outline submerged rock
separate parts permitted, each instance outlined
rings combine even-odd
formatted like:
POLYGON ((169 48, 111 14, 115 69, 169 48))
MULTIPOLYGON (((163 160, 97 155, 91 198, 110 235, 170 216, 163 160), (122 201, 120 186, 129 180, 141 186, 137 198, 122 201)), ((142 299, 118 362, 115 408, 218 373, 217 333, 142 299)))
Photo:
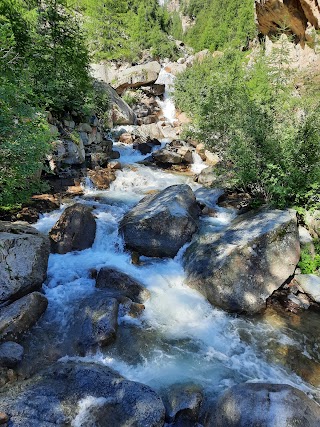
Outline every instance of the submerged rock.
POLYGON ((187 284, 201 292, 211 303, 229 311, 244 312, 251 314, 261 312, 266 306, 266 299, 287 280, 293 274, 300 257, 300 248, 296 216, 295 211, 291 210, 282 211, 261 209, 261 210, 247 213, 236 218, 226 230, 220 234, 210 232, 196 237, 185 253, 184 262, 187 274, 187 284))
POLYGON ((154 257, 174 257, 182 246, 190 240, 197 229, 197 222, 199 211, 194 194, 188 185, 174 185, 169 187, 157 194, 145 197, 130 211, 125 215, 120 224, 120 231, 123 235, 127 248, 135 251, 142 255, 154 257))
POLYGON ((66 208, 60 218, 51 230, 49 234, 51 242, 51 251, 54 253, 64 254, 71 251, 77 251, 86 249, 91 247, 95 239, 96 227, 95 219, 92 213, 92 208, 82 204, 77 203, 67 208, 66 208))
POLYGON ((206 425, 209 427, 254 427, 258 426, 269 427, 291 427, 295 426, 312 427, 318 427, 320 418, 320 406, 315 402, 306 396, 303 392, 288 385, 279 384, 247 383, 234 386, 225 392, 218 401, 215 410, 213 410, 206 425))
POLYGON ((14 300, 28 293, 39 289, 46 277, 47 266, 50 248, 49 239, 32 227, 19 224, 13 224, 9 222, 0 222, 0 304, 9 300, 14 300))
POLYGON ((129 298, 133 301, 138 303, 142 303, 150 298, 150 293, 145 287, 135 280, 126 274, 113 268, 102 267, 99 272, 96 281, 96 287, 101 289, 105 289, 109 291, 111 295, 115 297, 120 296, 124 296, 129 298))
POLYGON ((46 310, 48 302, 45 296, 38 292, 33 292, 12 303, 8 306, 0 309, 0 341, 16 341, 21 335, 32 327, 46 310))
POLYGON ((116 372, 105 366, 94 364, 76 362, 56 363, 48 370, 19 385, 11 387, 0 394, 2 410, 9 414, 11 427, 32 427, 36 426, 47 427, 55 426, 60 427, 75 425, 89 427, 131 426, 140 427, 163 427, 165 411, 160 397, 149 387, 138 383, 126 380, 116 372))

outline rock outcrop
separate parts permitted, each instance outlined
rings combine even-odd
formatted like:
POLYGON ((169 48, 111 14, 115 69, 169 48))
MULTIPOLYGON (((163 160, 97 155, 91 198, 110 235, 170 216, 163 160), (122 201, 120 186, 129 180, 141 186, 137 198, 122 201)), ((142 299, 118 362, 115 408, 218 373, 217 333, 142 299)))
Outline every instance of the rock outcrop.
POLYGON ((260 209, 260 211, 244 214, 235 219, 225 231, 219 234, 208 232, 196 237, 185 253, 184 262, 187 274, 187 284, 201 292, 211 303, 229 311, 244 312, 252 314, 260 312, 265 308, 267 298, 287 280, 294 272, 300 257, 300 248, 296 215, 295 211, 289 210, 284 211, 260 209))
POLYGON ((46 277, 47 268, 50 249, 49 239, 32 227, 24 225, 15 224, 8 222, 0 222, 0 304, 9 300, 15 300, 20 297, 40 288, 46 277))
POLYGON ((117 70, 111 69, 109 64, 93 64, 92 67, 94 77, 111 85, 115 89, 118 94, 122 94, 126 88, 138 88, 142 86, 148 86, 157 80, 162 66, 156 61, 152 61, 147 63, 130 67, 115 69, 117 70))
POLYGON ((64 254, 71 251, 80 251, 91 247, 95 239, 96 227, 95 219, 92 213, 92 208, 82 204, 78 203, 66 208, 60 218, 51 230, 49 234, 51 242, 51 251, 54 253, 64 254))
POLYGON ((262 34, 270 36, 277 35, 279 34, 279 28, 285 27, 287 33, 288 30, 294 35, 295 35, 298 41, 303 42, 309 38, 308 34, 306 32, 308 26, 313 26, 316 30, 320 28, 320 7, 317 0, 256 0, 255 2, 257 19, 259 30, 262 34))
POLYGON ((315 402, 306 396, 303 392, 288 385, 278 384, 250 383, 236 385, 224 393, 217 402, 216 407, 206 425, 209 427, 247 427, 262 426, 266 427, 283 426, 299 426, 318 427, 320 416, 320 406, 315 402))
POLYGON ((118 94, 110 85, 106 83, 100 82, 99 84, 101 89, 107 93, 109 97, 111 108, 111 115, 112 127, 116 125, 131 125, 135 124, 136 120, 136 116, 131 108, 118 94))
POLYGON ((135 251, 143 255, 153 257, 174 257, 182 246, 190 240, 197 229, 197 220, 199 212, 195 197, 191 189, 188 185, 174 185, 169 187, 157 194, 145 197, 130 211, 126 214, 120 224, 120 231, 123 235, 127 248, 135 251))
POLYGON ((54 425, 60 427, 75 425, 82 427, 112 425, 116 426, 157 427, 162 427, 164 423, 165 409, 159 396, 149 387, 138 383, 126 380, 120 375, 107 367, 94 364, 76 362, 56 363, 48 370, 37 375, 31 379, 2 392, 0 396, 1 402, 1 409, 10 415, 10 427, 32 427, 36 426, 47 427, 54 425))

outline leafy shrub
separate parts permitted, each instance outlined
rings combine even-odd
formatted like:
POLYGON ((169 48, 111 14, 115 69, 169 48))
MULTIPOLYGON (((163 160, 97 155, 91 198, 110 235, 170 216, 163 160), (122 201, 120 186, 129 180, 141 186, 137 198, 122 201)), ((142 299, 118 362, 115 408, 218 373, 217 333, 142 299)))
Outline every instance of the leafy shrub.
POLYGON ((255 194, 263 195, 266 201, 276 206, 282 207, 295 204, 307 204, 309 199, 314 196, 320 182, 320 152, 319 148, 320 120, 319 107, 308 108, 296 97, 292 97, 292 88, 274 72, 274 67, 270 67, 263 55, 255 63, 248 68, 245 55, 232 50, 219 58, 209 58, 204 62, 196 64, 178 77, 175 86, 175 96, 178 107, 189 113, 193 120, 193 132, 198 139, 206 143, 209 148, 222 152, 233 165, 235 185, 255 194))
POLYGON ((301 257, 298 266, 301 270, 302 274, 319 274, 320 272, 320 241, 319 239, 315 239, 313 243, 314 243, 315 251, 315 255, 311 254, 309 249, 308 248, 304 248, 301 252, 301 257))

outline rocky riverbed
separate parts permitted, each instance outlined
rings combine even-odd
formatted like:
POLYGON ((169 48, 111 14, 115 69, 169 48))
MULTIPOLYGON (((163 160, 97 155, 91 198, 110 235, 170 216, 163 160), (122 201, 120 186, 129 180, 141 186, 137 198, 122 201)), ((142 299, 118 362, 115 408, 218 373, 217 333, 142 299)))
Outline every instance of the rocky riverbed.
MULTIPOLYGON (((299 231, 295 211, 277 211, 266 208, 244 214, 238 203, 220 205, 222 190, 206 187, 199 178, 209 165, 202 146, 197 148, 177 139, 175 127, 169 124, 176 136, 170 140, 160 139, 160 147, 150 139, 142 140, 136 128, 115 129, 113 148, 119 155, 117 167, 109 160, 108 170, 114 175, 106 187, 99 188, 87 177, 81 195, 65 201, 58 209, 43 214, 34 226, 5 222, 0 224, 0 364, 1 368, 0 423, 15 427, 42 426, 142 426, 268 426, 320 426, 319 344, 319 280, 315 277, 295 274, 301 247, 305 244, 305 234, 299 231)), ((102 173, 104 168, 100 165, 94 172, 102 173)))

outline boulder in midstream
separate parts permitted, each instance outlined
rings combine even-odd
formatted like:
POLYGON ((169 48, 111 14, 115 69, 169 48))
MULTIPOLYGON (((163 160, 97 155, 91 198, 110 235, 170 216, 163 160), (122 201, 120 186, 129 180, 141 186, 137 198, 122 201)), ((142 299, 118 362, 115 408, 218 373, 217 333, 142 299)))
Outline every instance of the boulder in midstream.
POLYGON ((92 208, 81 203, 77 203, 67 208, 66 208, 60 218, 51 230, 49 234, 51 242, 51 251, 54 253, 64 254, 71 251, 80 251, 91 247, 95 239, 96 227, 95 219, 92 213, 92 208))
POLYGON ((244 312, 251 314, 261 312, 266 306, 266 299, 287 280, 294 272, 300 257, 300 248, 296 215, 294 210, 274 210, 262 209, 258 211, 252 211, 239 216, 220 234, 209 231, 196 237, 187 250, 184 256, 184 263, 187 274, 187 284, 201 292, 212 304, 229 311, 244 312))
POLYGON ((120 232, 124 237, 127 248, 136 251, 140 254, 152 257, 174 257, 182 246, 190 240, 198 227, 197 223, 199 211, 195 196, 191 189, 188 185, 173 185, 158 193, 144 198, 130 211, 125 215, 120 224, 120 232))

